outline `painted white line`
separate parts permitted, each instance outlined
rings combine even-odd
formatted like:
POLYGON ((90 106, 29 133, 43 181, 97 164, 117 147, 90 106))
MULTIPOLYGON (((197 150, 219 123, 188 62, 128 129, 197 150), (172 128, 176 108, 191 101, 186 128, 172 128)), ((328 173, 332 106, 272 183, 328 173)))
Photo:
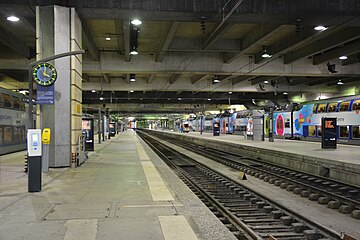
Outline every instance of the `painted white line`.
POLYGON ((174 199, 165 184, 152 162, 148 161, 145 161, 141 162, 149 187, 153 200, 154 201, 173 201, 174 199))
POLYGON ((149 204, 147 205, 120 205, 121 207, 126 208, 146 208, 150 207, 148 208, 155 207, 182 207, 185 205, 181 204, 159 204, 153 205, 149 204))
POLYGON ((178 216, 158 216, 161 226, 164 237, 165 240, 196 240, 198 239, 195 234, 191 227, 184 216, 180 215, 178 216))
POLYGON ((83 219, 79 220, 68 220, 65 225, 67 228, 64 238, 64 240, 77 240, 82 239, 91 240, 95 240, 97 235, 97 226, 98 220, 96 219, 83 219))

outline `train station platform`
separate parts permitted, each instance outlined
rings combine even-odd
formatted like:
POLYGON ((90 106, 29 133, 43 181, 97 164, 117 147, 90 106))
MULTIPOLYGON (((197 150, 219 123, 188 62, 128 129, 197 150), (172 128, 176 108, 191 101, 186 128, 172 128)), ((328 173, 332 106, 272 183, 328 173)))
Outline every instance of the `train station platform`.
POLYGON ((208 146, 217 149, 246 155, 272 163, 305 172, 313 174, 332 178, 346 183, 360 186, 360 147, 351 145, 338 144, 336 149, 321 149, 321 143, 317 142, 311 142, 292 140, 274 139, 274 142, 264 141, 254 141, 245 139, 244 136, 227 134, 220 134, 220 136, 215 136, 211 133, 203 132, 204 133, 194 132, 184 133, 162 130, 156 130, 158 133, 174 137, 178 139, 197 143, 204 146, 208 146))
POLYGON ((24 239, 49 240, 75 240, 125 239, 129 240, 154 239, 158 240, 227 239, 235 239, 231 233, 186 186, 154 153, 132 130, 128 130, 105 142, 95 145, 95 151, 89 154, 89 159, 79 167, 50 169, 49 174, 43 174, 42 191, 37 193, 27 193, 27 175, 23 172, 25 151, 21 152, 0 156, 0 239, 13 240, 24 239))

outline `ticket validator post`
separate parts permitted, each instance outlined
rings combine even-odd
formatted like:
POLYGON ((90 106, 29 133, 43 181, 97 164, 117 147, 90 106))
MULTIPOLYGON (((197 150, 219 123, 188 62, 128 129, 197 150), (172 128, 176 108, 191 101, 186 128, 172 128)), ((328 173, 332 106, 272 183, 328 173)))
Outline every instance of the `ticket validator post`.
POLYGON ((41 190, 41 180, 42 182, 41 175, 41 164, 42 148, 42 144, 41 129, 29 129, 27 135, 27 142, 28 164, 28 192, 40 192, 41 190))

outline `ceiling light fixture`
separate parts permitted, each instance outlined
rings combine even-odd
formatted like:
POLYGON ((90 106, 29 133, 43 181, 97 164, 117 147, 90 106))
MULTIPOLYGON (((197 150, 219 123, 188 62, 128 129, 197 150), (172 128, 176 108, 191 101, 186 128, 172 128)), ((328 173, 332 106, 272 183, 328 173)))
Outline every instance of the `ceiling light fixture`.
POLYGON ((264 80, 264 83, 266 84, 270 83, 266 80, 264 80))
POLYGON ((342 85, 345 84, 341 81, 343 80, 338 80, 337 85, 342 85))
POLYGON ((135 91, 133 90, 128 91, 131 93, 132 93, 135 91))
POLYGON ((135 82, 136 81, 135 76, 135 74, 130 74, 130 80, 131 82, 135 82))
POLYGON ((110 34, 107 34, 105 39, 106 41, 110 41, 111 39, 110 34))
POLYGON ((142 24, 142 20, 141 22, 139 19, 135 19, 131 21, 132 24, 137 26, 142 24))
POLYGON ((263 58, 270 58, 272 55, 269 54, 266 49, 264 49, 261 56, 263 58))
POLYGON ((183 100, 181 99, 183 98, 178 98, 179 101, 183 100))
POLYGON ((288 95, 288 93, 286 92, 284 92, 283 95, 288 95))
POLYGON ((220 81, 218 77, 216 76, 215 75, 213 82, 215 83, 219 83, 220 81))
POLYGON ((101 101, 105 99, 102 97, 99 98, 101 101))
POLYGON ((314 30, 319 31, 323 31, 327 29, 327 27, 321 25, 317 25, 319 26, 314 27, 314 30))
POLYGON ((206 99, 209 101, 211 101, 211 98, 206 99))
POLYGON ((232 92, 230 91, 227 93, 232 94, 232 92))
POLYGON ((130 55, 138 55, 138 54, 137 50, 135 46, 133 46, 131 52, 130 50, 130 55))
POLYGON ((12 22, 16 22, 19 21, 19 18, 15 16, 11 16, 7 17, 7 20, 12 22))
POLYGON ((342 60, 346 60, 348 57, 344 55, 342 56, 340 56, 339 59, 342 60))
POLYGON ((93 89, 91 92, 95 93, 97 91, 93 89))

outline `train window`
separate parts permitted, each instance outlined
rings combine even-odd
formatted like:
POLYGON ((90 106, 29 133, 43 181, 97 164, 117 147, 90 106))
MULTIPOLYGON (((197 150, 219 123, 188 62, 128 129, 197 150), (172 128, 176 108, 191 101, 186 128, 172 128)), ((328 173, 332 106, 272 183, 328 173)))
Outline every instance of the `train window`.
POLYGON ((310 136, 315 137, 316 135, 316 126, 308 126, 308 136, 310 136))
POLYGON ((5 145, 8 144, 12 144, 13 135, 12 132, 12 127, 10 126, 4 126, 3 131, 4 138, 2 139, 4 139, 3 142, 5 145))
POLYGON ((352 111, 355 111, 360 110, 360 100, 354 100, 352 106, 352 111))
POLYGON ((4 102, 4 107, 10 108, 13 107, 13 101, 10 95, 6 94, 3 94, 4 102))
POLYGON ((332 103, 329 103, 328 105, 327 112, 336 112, 336 108, 338 103, 336 102, 332 103))
POLYGON ((342 102, 341 101, 339 110, 340 112, 344 111, 348 111, 349 109, 350 102, 348 101, 346 102, 342 102))
POLYGON ((13 97, 14 106, 13 104, 14 109, 19 109, 20 111, 20 99, 18 98, 13 97))
POLYGON ((352 126, 352 138, 355 139, 360 139, 360 126, 352 126))
POLYGON ((4 102, 3 95, 4 94, 0 93, 0 107, 4 107, 4 102))
POLYGON ((349 126, 339 126, 339 137, 342 138, 349 138, 349 126))
POLYGON ((322 130, 321 126, 317 126, 317 136, 320 137, 322 136, 322 130))
POLYGON ((4 127, 0 126, 0 146, 3 145, 3 128, 4 127))
POLYGON ((317 108, 318 104, 314 104, 313 109, 313 113, 316 113, 317 112, 317 108))
POLYGON ((13 141, 14 139, 13 143, 21 143, 21 127, 16 126, 15 128, 14 126, 14 136, 13 141))
POLYGON ((326 104, 319 104, 317 111, 317 113, 320 113, 325 112, 326 108, 326 104))
POLYGON ((290 128, 290 119, 285 119, 285 128, 290 128))

